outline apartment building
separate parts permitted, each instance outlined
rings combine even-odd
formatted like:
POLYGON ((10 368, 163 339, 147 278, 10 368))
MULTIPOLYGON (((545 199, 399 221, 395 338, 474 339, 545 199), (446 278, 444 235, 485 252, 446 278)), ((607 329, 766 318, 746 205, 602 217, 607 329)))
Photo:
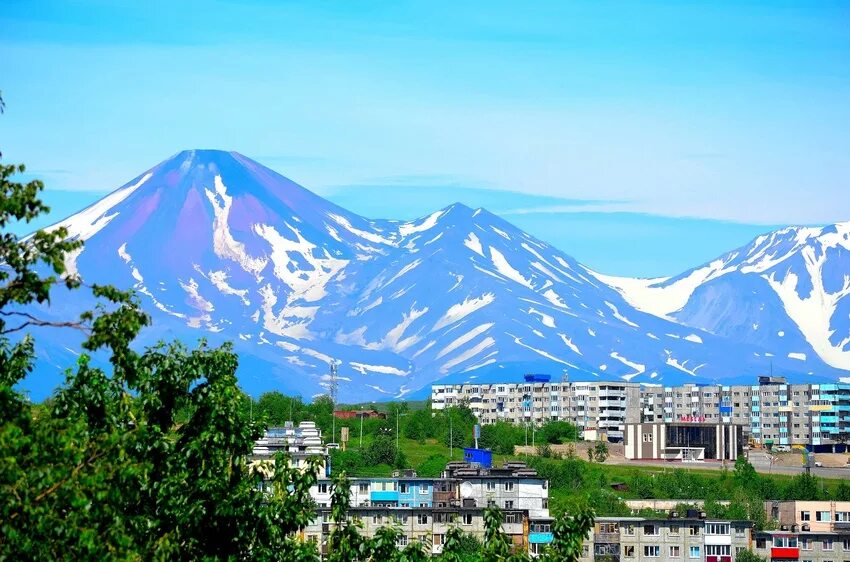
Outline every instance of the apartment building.
MULTIPOLYGON (((411 541, 420 541, 432 554, 439 554, 449 528, 455 525, 483 540, 484 534, 483 510, 490 504, 502 508, 504 516, 503 529, 515 546, 534 555, 552 541, 551 524, 548 507, 548 482, 522 463, 507 463, 502 467, 488 469, 460 462, 448 463, 441 478, 420 478, 412 471, 399 472, 391 478, 355 478, 351 480, 350 514, 362 522, 364 536, 372 536, 380 527, 391 524, 399 526, 404 535, 398 546, 403 547, 411 541)), ((327 542, 333 527, 330 516, 332 486, 330 480, 322 478, 310 491, 317 506, 317 517, 303 532, 304 540, 315 541, 323 555, 327 553, 327 542)))
POLYGON ((291 465, 296 468, 304 468, 308 465, 307 461, 311 458, 321 458, 322 462, 320 473, 330 476, 330 467, 327 450, 322 443, 321 432, 313 421, 303 421, 296 427, 292 421, 288 421, 281 427, 270 427, 259 440, 255 442, 252 453, 252 462, 254 463, 270 460, 279 452, 287 453, 291 459, 291 465))
POLYGON ((583 562, 599 561, 627 562, 649 560, 664 562, 671 561, 696 560, 708 562, 732 562, 737 553, 750 547, 752 532, 752 523, 748 521, 714 520, 701 518, 699 512, 690 512, 682 517, 674 514, 667 518, 621 517, 600 517, 596 519, 591 536, 585 541, 580 559, 583 562))
POLYGON ((525 375, 523 383, 491 383, 444 385, 432 385, 431 402, 432 408, 438 410, 464 403, 468 404, 482 425, 503 421, 518 424, 540 424, 553 420, 569 421, 584 431, 603 433, 612 441, 622 441, 625 423, 640 421, 640 414, 636 406, 640 399, 640 387, 638 383, 618 382, 552 382, 548 375, 525 375))
POLYGON ((783 561, 798 560, 808 562, 840 562, 850 559, 850 502, 842 501, 768 501, 764 503, 766 516, 778 522, 778 529, 756 533, 754 537, 754 552, 770 560, 783 561))
POLYGON ((850 384, 788 384, 783 377, 759 377, 757 385, 708 385, 690 384, 674 387, 652 387, 642 389, 640 406, 642 422, 665 422, 684 421, 743 425, 745 439, 763 445, 782 447, 798 446, 821 451, 843 445, 850 432, 850 384))

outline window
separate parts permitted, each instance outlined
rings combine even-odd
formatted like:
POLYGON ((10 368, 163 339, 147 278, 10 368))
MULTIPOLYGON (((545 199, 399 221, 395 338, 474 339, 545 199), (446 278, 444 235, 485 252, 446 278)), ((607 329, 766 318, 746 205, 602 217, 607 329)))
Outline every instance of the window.
POLYGON ((400 483, 399 486, 399 492, 405 494, 409 493, 409 485, 405 483, 400 483))
POLYGON ((655 536, 659 535, 659 530, 657 526, 653 525, 644 525, 643 528, 643 534, 647 536, 655 536))
POLYGON ((506 491, 513 491, 514 486, 514 482, 512 481, 506 481, 504 485, 505 492, 506 491))
POLYGON ((705 528, 705 535, 730 535, 730 525, 727 523, 706 523, 705 528))
POLYGON ((832 538, 825 538, 822 543, 822 549, 825 551, 832 551, 833 549, 833 542, 834 542, 832 538))
POLYGON ((486 490, 489 491, 495 491, 496 487, 496 483, 493 481, 490 481, 486 482, 486 490))
POLYGON ((643 547, 643 556, 647 558, 654 558, 660 556, 660 546, 656 545, 648 545, 643 547))
POLYGON ((328 490, 328 484, 326 483, 320 483, 319 485, 318 483, 318 488, 319 494, 327 494, 328 490))
POLYGON ((417 515, 417 520, 418 524, 423 525, 428 524, 428 515, 426 514, 421 513, 417 515))
POLYGON ((690 525, 692 526, 689 526, 689 535, 692 536, 699 536, 700 532, 700 530, 699 526, 694 525, 690 525))
POLYGON ((462 524, 465 525, 472 525, 473 517, 474 516, 470 513, 464 513, 462 516, 462 524))
POLYGON ((731 556, 731 545, 705 545, 705 552, 706 556, 731 556))
POLYGON ((419 505, 419 507, 429 507, 427 502, 420 502, 419 505))
POLYGON ((842 546, 844 551, 850 551, 850 539, 843 539, 843 543, 842 546))
POLYGON ((643 433, 643 442, 647 443, 651 443, 652 441, 653 436, 652 433, 643 433))
POLYGON ((407 536, 403 534, 401 534, 398 538, 397 542, 397 546, 402 547, 403 547, 407 546, 408 540, 407 541, 407 536))
POLYGON ((442 545, 443 541, 443 535, 441 534, 434 534, 433 537, 433 545, 442 545))
POLYGON ((679 525, 670 525, 669 528, 669 533, 672 535, 679 535, 680 531, 679 525))
POLYGON ((697 559, 701 557, 700 550, 700 546, 691 546, 689 551, 690 553, 690 558, 695 559, 697 559))
POLYGON ((634 527, 635 526, 629 525, 625 527, 624 534, 628 536, 634 536, 635 532, 634 527))
POLYGON ((382 523, 382 516, 379 514, 374 514, 373 517, 373 524, 377 525, 381 525, 382 523))
POLYGON ((512 500, 508 500, 506 501, 505 502, 505 509, 513 509, 514 505, 514 503, 512 500))
POLYGON ((812 539, 806 538, 802 538, 800 539, 801 549, 804 550, 809 551, 813 549, 812 545, 813 543, 812 539))
POLYGON ((427 494, 429 490, 427 484, 420 484, 419 489, 419 493, 422 494, 427 494))
POLYGON ((829 511, 818 511, 815 513, 816 517, 816 521, 821 522, 830 522, 831 520, 831 515, 829 511))
POLYGON ((633 558, 635 555, 635 547, 632 545, 625 545, 623 548, 624 557, 629 558, 633 558))
POLYGON ((669 546, 669 548, 668 557, 673 558, 679 558, 680 556, 680 546, 676 545, 672 546, 669 546))

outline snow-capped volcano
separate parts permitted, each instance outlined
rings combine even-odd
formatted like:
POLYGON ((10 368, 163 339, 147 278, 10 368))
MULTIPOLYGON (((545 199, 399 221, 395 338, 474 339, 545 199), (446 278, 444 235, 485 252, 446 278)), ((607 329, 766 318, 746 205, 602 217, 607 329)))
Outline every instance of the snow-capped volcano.
POLYGON ((636 308, 723 336, 771 349, 786 357, 799 360, 815 356, 834 368, 850 370, 850 281, 850 222, 822 227, 790 227, 760 236, 748 245, 728 253, 709 263, 673 278, 655 279, 628 279, 596 275, 598 279, 618 288, 627 300, 636 308))
MULTIPOLYGON (((154 319, 154 328, 145 335, 146 343, 167 335, 189 341, 204 337, 213 341, 234 340, 240 355, 240 376, 249 390, 274 388, 311 395, 322 390, 330 361, 339 361, 340 395, 346 400, 402 396, 446 375, 523 362, 542 362, 555 376, 567 371, 573 380, 613 378, 650 383, 739 379, 767 371, 769 354, 774 353, 774 369, 834 377, 837 373, 812 353, 803 358, 781 356, 758 340, 749 344, 720 336, 714 324, 702 331, 682 325, 688 308, 675 314, 677 322, 658 316, 680 309, 653 309, 616 289, 565 254, 482 209, 456 204, 414 221, 369 220, 330 203, 275 172, 237 153, 197 149, 183 152, 149 170, 90 207, 60 223, 86 242, 83 252, 67 257, 69 267, 88 281, 136 288, 154 319)), ((786 276, 771 281, 781 286, 786 276)))

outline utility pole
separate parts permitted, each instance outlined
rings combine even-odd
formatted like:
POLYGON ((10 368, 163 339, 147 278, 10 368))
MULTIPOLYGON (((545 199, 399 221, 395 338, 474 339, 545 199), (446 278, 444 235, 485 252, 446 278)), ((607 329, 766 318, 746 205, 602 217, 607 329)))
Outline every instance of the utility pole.
POLYGON ((363 421, 364 415, 362 411, 360 414, 360 432, 359 447, 362 449, 363 426, 363 421))
POLYGON ((453 459, 453 425, 452 418, 450 410, 447 410, 447 411, 449 415, 450 435, 450 459, 453 459))
POLYGON ((337 365, 335 360, 331 359, 330 364, 330 376, 329 391, 332 402, 332 435, 331 442, 336 443, 335 434, 335 420, 336 418, 334 414, 338 387, 337 382, 337 365))

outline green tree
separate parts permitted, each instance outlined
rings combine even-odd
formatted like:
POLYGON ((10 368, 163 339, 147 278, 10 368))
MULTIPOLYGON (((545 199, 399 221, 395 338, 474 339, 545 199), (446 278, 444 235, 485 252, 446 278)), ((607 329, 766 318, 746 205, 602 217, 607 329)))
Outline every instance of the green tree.
POLYGON ((542 426, 538 431, 539 438, 549 444, 561 444, 577 440, 578 433, 576 426, 566 421, 549 421, 542 426))
POLYGON ((80 248, 80 242, 66 240, 67 232, 61 228, 22 239, 7 230, 14 221, 29 221, 48 210, 38 198, 41 182, 18 183, 13 178, 24 166, 0 166, 0 356, 0 560, 202 560, 206 559, 315 560, 316 549, 293 538, 313 517, 309 491, 316 474, 290 469, 284 456, 264 465, 248 465, 254 440, 262 434, 262 424, 249 418, 235 375, 237 360, 230 347, 188 349, 179 343, 161 344, 139 353, 130 344, 149 320, 133 295, 105 286, 86 287, 100 304, 77 319, 56 319, 40 315, 26 305, 48 304, 54 292, 82 288, 81 282, 65 272, 64 255, 80 248), (81 332, 85 337, 77 364, 69 367, 65 381, 48 403, 35 407, 16 387, 33 368, 36 346, 30 330, 43 327, 68 328, 81 332), (94 365, 92 354, 108 357, 108 370, 94 365))
POLYGON ((817 477, 811 475, 806 473, 801 473, 794 477, 788 484, 784 491, 783 496, 785 500, 812 501, 821 499, 822 494, 819 488, 819 483, 817 477))
POLYGON ((333 524, 333 528, 328 539, 328 550, 327 561, 332 562, 350 562, 367 559, 371 548, 369 541, 362 536, 361 531, 362 523, 357 519, 348 516, 350 501, 350 483, 344 472, 333 476, 331 496, 331 520, 333 524))
POLYGON ((293 397, 287 396, 277 391, 272 391, 261 394, 254 409, 255 415, 264 416, 267 423, 272 426, 281 426, 287 421, 292 421, 298 423, 304 419, 304 411, 305 407, 300 397, 293 397))
POLYGON ((746 549, 739 552, 735 554, 735 562, 767 562, 767 559, 759 556, 752 551, 746 549))
POLYGON ((513 455, 515 446, 524 444, 525 433, 522 427, 504 421, 500 421, 495 423, 485 425, 481 427, 481 433, 480 446, 489 449, 498 454, 513 455))
POLYGON ((457 526, 452 526, 447 532, 445 536, 440 562, 477 562, 481 560, 482 543, 473 535, 465 533, 457 526))
POLYGON ((367 448, 364 456, 367 463, 372 465, 381 464, 394 465, 396 458, 396 449, 395 440, 388 435, 377 435, 371 442, 367 448))
POLYGON ((583 544, 593 527, 595 515, 592 509, 584 507, 576 510, 571 514, 563 514, 554 521, 553 528, 553 541, 545 551, 541 559, 545 562, 577 562, 581 556, 583 544))
POLYGON ((600 463, 604 463, 608 456, 609 452, 607 444, 603 441, 599 440, 601 441, 597 441, 594 447, 594 456, 596 461, 600 463))
POLYGON ((834 496, 836 500, 841 501, 850 501, 850 487, 845 480, 841 480, 835 491, 834 496))

